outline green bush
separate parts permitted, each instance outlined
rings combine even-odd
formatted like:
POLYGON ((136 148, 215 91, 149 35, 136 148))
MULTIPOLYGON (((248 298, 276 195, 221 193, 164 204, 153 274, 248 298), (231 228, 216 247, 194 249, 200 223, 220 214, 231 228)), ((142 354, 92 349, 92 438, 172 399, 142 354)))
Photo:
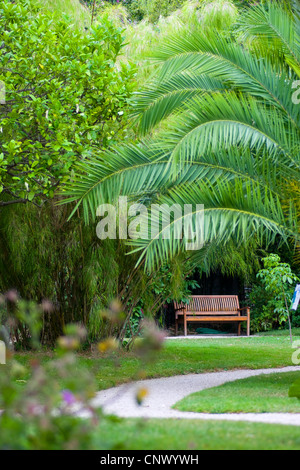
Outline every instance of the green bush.
POLYGON ((273 299, 271 294, 266 292, 264 287, 260 284, 253 284, 249 298, 251 310, 251 331, 254 332, 269 331, 273 329, 277 329, 279 326, 279 320, 277 315, 274 315, 274 310, 273 299))
POLYGON ((180 8, 185 2, 185 0, 131 0, 123 2, 127 8, 133 20, 140 21, 146 17, 150 22, 155 23, 157 22, 160 16, 166 17, 167 16, 174 11, 180 8))
POLYGON ((300 326, 300 310, 298 307, 298 310, 296 312, 292 313, 292 327, 295 328, 299 328, 300 326))
MULTIPOLYGON (((262 259, 265 267, 257 273, 257 278, 260 279, 260 283, 253 286, 250 296, 250 301, 252 309, 252 316, 251 327, 255 332, 272 330, 278 328, 286 327, 290 316, 289 309, 295 285, 299 280, 295 274, 293 273, 289 264, 280 262, 280 257, 276 254, 272 254, 262 259)), ((294 321, 293 326, 298 326, 297 321, 297 315, 294 315, 294 321)))
POLYGON ((119 55, 123 45, 123 34, 107 18, 88 31, 82 32, 73 26, 72 21, 65 16, 41 10, 32 2, 24 0, 14 3, 8 0, 2 0, 0 7, 0 41, 1 45, 0 68, 0 80, 5 83, 6 95, 6 103, 0 106, 1 149, 0 156, 0 206, 13 203, 33 201, 40 204, 45 197, 53 197, 54 191, 71 176, 74 164, 80 160, 89 158, 116 140, 115 136, 121 130, 128 108, 133 84, 132 79, 134 72, 130 65, 116 64, 119 55))

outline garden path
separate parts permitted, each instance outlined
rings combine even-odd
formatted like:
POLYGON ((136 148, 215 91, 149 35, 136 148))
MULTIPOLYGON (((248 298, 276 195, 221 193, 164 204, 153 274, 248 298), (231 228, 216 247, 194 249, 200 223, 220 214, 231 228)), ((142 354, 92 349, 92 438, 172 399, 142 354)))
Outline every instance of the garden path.
POLYGON ((93 401, 94 405, 102 407, 104 412, 126 418, 164 418, 187 419, 217 420, 246 421, 266 423, 273 423, 300 426, 300 413, 263 413, 215 414, 188 412, 183 412, 171 408, 174 404, 188 395, 209 388, 218 386, 224 383, 262 374, 276 373, 294 371, 300 371, 300 366, 291 366, 282 368, 250 370, 238 370, 185 375, 154 379, 150 379, 126 384, 99 392, 93 401), (138 405, 135 397, 137 392, 140 388, 147 389, 148 394, 141 405, 138 405))

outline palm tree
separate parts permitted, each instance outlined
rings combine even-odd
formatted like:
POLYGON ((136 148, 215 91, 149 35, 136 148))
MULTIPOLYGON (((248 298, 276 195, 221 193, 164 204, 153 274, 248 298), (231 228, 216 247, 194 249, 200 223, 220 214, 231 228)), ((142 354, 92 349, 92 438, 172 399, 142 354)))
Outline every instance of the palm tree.
MULTIPOLYGON (((205 226, 204 231, 205 246, 201 251, 189 253, 197 261, 215 246, 253 242, 263 245, 275 241, 299 243, 298 223, 300 184, 300 105, 295 104, 300 70, 300 19, 297 9, 281 3, 274 2, 252 7, 244 12, 235 28, 223 34, 197 28, 184 35, 181 33, 168 39, 153 55, 155 74, 137 97, 135 116, 141 137, 140 143, 115 148, 80 166, 77 179, 66 189, 66 202, 76 202, 75 210, 82 204, 86 222, 95 215, 100 202, 114 202, 121 194, 144 203, 204 205, 205 226)), ((141 239, 131 242, 149 270, 185 249, 185 239, 163 239, 163 231, 154 239, 141 239)), ((189 221, 190 229, 196 228, 196 210, 189 221)), ((168 227, 174 234, 176 222, 173 218, 168 227)))

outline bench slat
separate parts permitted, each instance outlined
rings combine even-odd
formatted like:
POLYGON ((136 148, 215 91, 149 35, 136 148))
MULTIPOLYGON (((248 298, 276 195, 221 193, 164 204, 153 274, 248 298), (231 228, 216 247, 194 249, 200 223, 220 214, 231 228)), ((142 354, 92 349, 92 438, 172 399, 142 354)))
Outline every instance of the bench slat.
POLYGON ((221 316, 217 318, 208 316, 209 317, 202 316, 200 317, 189 317, 186 319, 190 322, 197 321, 201 320, 202 322, 206 321, 208 322, 231 321, 247 321, 248 317, 246 316, 221 316))
POLYGON ((247 335, 250 336, 250 309, 246 308, 247 316, 240 314, 239 309, 240 311, 238 296, 234 295, 221 295, 203 296, 197 295, 195 296, 191 296, 190 300, 188 304, 174 302, 175 314, 175 319, 176 335, 178 331, 178 323, 181 317, 184 323, 184 333, 187 334, 187 322, 219 322, 217 321, 223 322, 234 321, 239 323, 238 334, 240 334, 240 325, 242 321, 247 321, 247 335))
MULTIPOLYGON (((185 312, 187 316, 204 315, 213 315, 211 316, 226 315, 230 316, 233 315, 238 315, 238 311, 229 311, 225 310, 219 311, 204 311, 206 312, 192 311, 188 310, 185 312)), ((178 315, 184 315, 184 312, 185 311, 182 311, 178 312, 178 315)))
POLYGON ((175 309, 184 308, 186 307, 189 311, 210 311, 214 312, 223 311, 238 311, 239 307, 239 302, 237 296, 192 296, 190 301, 187 305, 180 303, 175 302, 175 309))

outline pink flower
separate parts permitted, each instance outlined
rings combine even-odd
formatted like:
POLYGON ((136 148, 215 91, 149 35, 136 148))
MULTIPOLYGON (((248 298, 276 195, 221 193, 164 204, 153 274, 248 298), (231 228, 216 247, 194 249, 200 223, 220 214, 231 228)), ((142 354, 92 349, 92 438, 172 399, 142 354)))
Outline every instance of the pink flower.
POLYGON ((63 400, 67 406, 71 406, 72 405, 76 402, 76 399, 72 392, 68 390, 63 390, 62 392, 62 396, 63 400))

